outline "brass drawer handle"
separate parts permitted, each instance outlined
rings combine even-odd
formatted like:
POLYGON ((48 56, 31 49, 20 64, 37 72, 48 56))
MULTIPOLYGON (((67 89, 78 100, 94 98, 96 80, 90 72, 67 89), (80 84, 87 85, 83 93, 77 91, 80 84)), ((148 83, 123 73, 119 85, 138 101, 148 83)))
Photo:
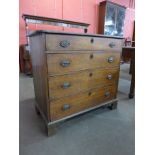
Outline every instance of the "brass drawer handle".
POLYGON ((60 62, 60 65, 63 67, 68 67, 70 65, 70 61, 68 60, 64 60, 60 62))
POLYGON ((112 56, 108 58, 108 62, 111 63, 115 60, 114 59, 112 56))
POLYGON ((64 82, 63 85, 60 86, 65 89, 70 87, 72 85, 68 82, 64 82))
POLYGON ((65 111, 71 108, 72 107, 68 104, 64 104, 62 108, 63 111, 65 111))
POLYGON ((66 40, 64 40, 60 42, 59 45, 64 48, 68 48, 66 47, 70 46, 70 42, 66 40))
POLYGON ((113 42, 111 42, 110 44, 109 42, 109 47, 112 48, 113 48, 117 45, 113 42))
POLYGON ((110 96, 110 92, 108 91, 106 92, 105 93, 105 97, 109 97, 110 96))
POLYGON ((111 80, 112 79, 112 75, 110 74, 108 74, 107 77, 108 80, 111 80))

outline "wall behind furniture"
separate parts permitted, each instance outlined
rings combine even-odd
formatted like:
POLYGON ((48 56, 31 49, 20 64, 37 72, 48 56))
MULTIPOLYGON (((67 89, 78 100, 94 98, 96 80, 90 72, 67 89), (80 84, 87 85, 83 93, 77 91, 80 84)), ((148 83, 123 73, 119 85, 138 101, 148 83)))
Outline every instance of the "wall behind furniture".
MULTIPOLYGON (((48 17, 55 18, 70 20, 88 23, 90 24, 88 31, 88 33, 97 33, 98 29, 98 13, 99 3, 104 0, 19 0, 19 32, 20 32, 19 36, 19 40, 20 44, 24 44, 26 43, 25 32, 25 25, 24 21, 21 17, 23 13, 28 14, 48 17)), ((125 24, 124 33, 124 37, 132 37, 133 31, 133 23, 135 18, 134 1, 135 0, 111 0, 111 1, 127 7, 126 11, 125 24)), ((30 30, 43 29, 53 30, 75 32, 82 32, 83 34, 83 31, 79 29, 67 28, 53 26, 37 25, 30 25, 29 28, 30 30)))

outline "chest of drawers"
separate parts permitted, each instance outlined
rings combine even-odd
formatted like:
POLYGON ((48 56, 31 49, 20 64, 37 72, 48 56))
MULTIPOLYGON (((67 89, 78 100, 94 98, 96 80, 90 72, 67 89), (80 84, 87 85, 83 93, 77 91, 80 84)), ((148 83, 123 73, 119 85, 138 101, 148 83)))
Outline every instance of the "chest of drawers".
POLYGON ((112 109, 117 107, 117 92, 119 73, 120 55, 122 47, 122 38, 114 37, 109 37, 101 35, 81 34, 59 32, 45 31, 36 31, 30 35, 30 45, 32 61, 33 71, 34 86, 36 102, 36 108, 37 112, 41 114, 46 122, 48 134, 51 133, 54 125, 59 122, 66 119, 102 106, 107 105, 111 107, 112 109))

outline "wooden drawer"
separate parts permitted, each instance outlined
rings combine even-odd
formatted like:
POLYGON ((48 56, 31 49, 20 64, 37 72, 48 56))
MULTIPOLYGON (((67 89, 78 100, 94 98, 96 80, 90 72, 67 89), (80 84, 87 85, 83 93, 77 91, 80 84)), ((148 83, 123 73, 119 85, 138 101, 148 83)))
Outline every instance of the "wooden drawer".
POLYGON ((105 52, 99 53, 95 52, 91 54, 86 53, 80 54, 76 53, 72 54, 47 54, 48 73, 51 74, 63 74, 75 71, 97 68, 102 67, 118 67, 120 63, 120 53, 118 52, 105 52))
POLYGON ((100 68, 102 69, 89 70, 78 72, 73 73, 75 74, 68 74, 64 75, 56 76, 49 77, 49 95, 50 99, 54 99, 62 97, 72 95, 70 94, 75 94, 81 91, 85 91, 89 89, 94 88, 98 86, 109 85, 114 84, 116 85, 118 81, 119 72, 119 68, 110 69, 104 69, 100 68))
POLYGON ((58 35, 54 34, 56 35, 46 35, 46 47, 47 51, 56 50, 99 50, 116 51, 121 51, 122 43, 122 39, 108 38, 100 37, 82 36, 63 35, 58 35))
POLYGON ((68 97, 62 98, 58 100, 54 101, 53 100, 50 104, 50 114, 52 122, 54 120, 60 119, 67 116, 71 115, 75 113, 77 113, 88 108, 90 108, 98 105, 106 101, 116 98, 116 86, 111 86, 109 87, 93 89, 89 91, 68 97))

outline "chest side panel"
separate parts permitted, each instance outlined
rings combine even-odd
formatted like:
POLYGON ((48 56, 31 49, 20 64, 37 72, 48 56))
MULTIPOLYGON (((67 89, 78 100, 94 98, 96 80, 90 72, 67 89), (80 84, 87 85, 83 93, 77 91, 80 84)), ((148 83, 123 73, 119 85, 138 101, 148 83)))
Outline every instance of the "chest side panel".
POLYGON ((35 92, 35 96, 37 103, 37 105, 48 121, 49 117, 49 112, 48 95, 48 90, 47 71, 47 67, 45 51, 45 36, 43 33, 42 35, 38 35, 36 36, 30 37, 30 44, 31 54, 32 62, 33 74, 34 88, 35 92))

